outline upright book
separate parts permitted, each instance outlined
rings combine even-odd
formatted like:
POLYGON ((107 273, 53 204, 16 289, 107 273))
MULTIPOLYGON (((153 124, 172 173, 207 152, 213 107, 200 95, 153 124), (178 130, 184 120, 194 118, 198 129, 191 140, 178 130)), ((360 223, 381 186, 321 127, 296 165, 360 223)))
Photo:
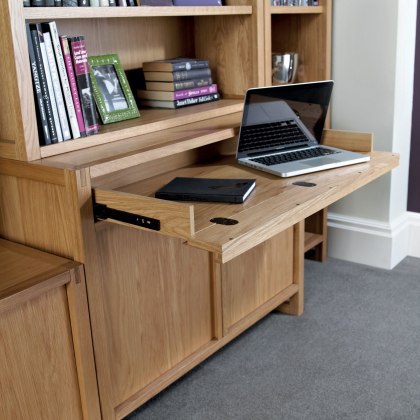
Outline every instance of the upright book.
POLYGON ((81 137, 86 137, 86 132, 83 115, 81 102, 80 101, 76 78, 74 71, 68 38, 65 36, 60 36, 59 38, 63 54, 63 58, 65 63, 69 84, 71 94, 75 110, 76 118, 77 123, 81 137))
POLYGON ((79 96, 81 104, 86 133, 88 135, 96 134, 99 130, 98 120, 94 101, 92 93, 92 89, 89 72, 89 66, 87 58, 87 51, 84 36, 69 37, 70 48, 79 96))
POLYGON ((76 116, 76 112, 73 100, 64 58, 62 49, 57 28, 55 21, 48 22, 48 24, 54 50, 62 88, 65 103, 72 135, 72 138, 76 139, 81 136, 76 116))
POLYGON ((51 77, 57 108, 63 140, 69 140, 71 137, 70 129, 65 105, 64 100, 60 78, 57 67, 55 55, 52 43, 51 35, 49 31, 49 25, 44 25, 42 26, 44 33, 44 41, 46 49, 47 57, 49 65, 51 77))
POLYGON ((57 143, 58 139, 50 97, 45 70, 43 62, 38 31, 36 24, 30 24, 29 27, 31 39, 32 39, 34 55, 36 61, 42 96, 43 102, 45 107, 45 111, 47 119, 48 129, 50 135, 50 139, 51 143, 57 143))
POLYGON ((34 89, 34 95, 36 104, 36 108, 38 120, 38 128, 40 132, 40 144, 43 145, 51 144, 51 140, 49 131, 46 111, 41 88, 41 84, 38 69, 37 61, 35 57, 34 48, 30 31, 29 25, 26 26, 27 32, 28 45, 30 65, 32 74, 33 85, 34 89))
POLYGON ((256 185, 256 179, 239 179, 219 178, 215 179, 211 178, 199 178, 177 177, 156 192, 155 197, 160 199, 186 201, 224 202, 227 203, 243 203, 248 197, 254 189, 256 185))

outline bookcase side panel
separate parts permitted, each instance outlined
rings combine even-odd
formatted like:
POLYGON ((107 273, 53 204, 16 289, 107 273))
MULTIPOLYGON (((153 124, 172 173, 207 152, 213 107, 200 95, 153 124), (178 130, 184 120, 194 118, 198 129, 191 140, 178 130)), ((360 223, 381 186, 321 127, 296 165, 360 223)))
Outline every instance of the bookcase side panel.
POLYGON ((22 14, 23 8, 22 3, 11 0, 0 2, 0 36, 2 41, 0 45, 0 90, 2 94, 2 100, 0 106, 0 156, 8 158, 23 160, 33 160, 39 158, 39 151, 36 119, 29 62, 24 21, 22 14))

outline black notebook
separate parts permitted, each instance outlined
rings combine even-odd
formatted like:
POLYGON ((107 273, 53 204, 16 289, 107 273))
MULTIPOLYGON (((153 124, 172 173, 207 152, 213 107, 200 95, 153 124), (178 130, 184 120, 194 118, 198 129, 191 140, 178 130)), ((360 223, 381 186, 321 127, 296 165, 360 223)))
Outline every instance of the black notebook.
POLYGON ((231 203, 243 203, 255 187, 255 179, 228 179, 194 178, 176 177, 170 182, 155 193, 156 198, 171 200, 192 201, 222 202, 231 203))

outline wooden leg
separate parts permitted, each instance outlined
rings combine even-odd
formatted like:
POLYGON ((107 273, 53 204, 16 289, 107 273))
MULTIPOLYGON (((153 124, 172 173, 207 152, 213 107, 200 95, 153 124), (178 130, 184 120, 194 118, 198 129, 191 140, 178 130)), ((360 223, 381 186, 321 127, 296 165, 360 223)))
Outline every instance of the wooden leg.
POLYGON ((292 315, 302 315, 304 310, 304 241, 305 221, 301 221, 294 226, 293 241, 294 245, 293 262, 293 283, 299 287, 298 292, 288 301, 284 303, 277 308, 280 312, 292 315))

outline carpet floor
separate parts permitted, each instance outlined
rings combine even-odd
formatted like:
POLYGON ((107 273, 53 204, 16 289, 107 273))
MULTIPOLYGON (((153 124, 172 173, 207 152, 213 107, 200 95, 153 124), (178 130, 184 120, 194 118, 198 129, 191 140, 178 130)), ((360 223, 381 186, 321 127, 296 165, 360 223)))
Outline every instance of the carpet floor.
POLYGON ((351 420, 393 420, 420 419, 420 259, 408 257, 391 271, 330 259, 323 264, 305 260, 305 313, 300 317, 272 313, 126 418, 132 420, 263 420, 267 419, 308 420, 346 419, 351 420))

